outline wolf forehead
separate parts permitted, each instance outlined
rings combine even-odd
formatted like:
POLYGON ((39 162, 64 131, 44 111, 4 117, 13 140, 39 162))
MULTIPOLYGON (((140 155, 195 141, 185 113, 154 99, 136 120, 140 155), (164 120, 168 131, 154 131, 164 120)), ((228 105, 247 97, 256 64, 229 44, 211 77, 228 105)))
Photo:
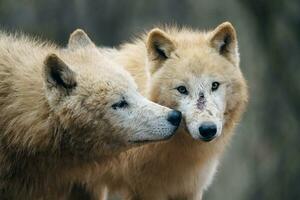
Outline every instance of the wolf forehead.
POLYGON ((79 80, 77 92, 78 94, 83 95, 88 99, 92 99, 93 98, 97 100, 97 99, 102 101, 106 100, 108 101, 126 97, 129 95, 129 91, 134 89, 134 87, 129 84, 125 84, 124 81, 127 82, 126 78, 123 79, 119 77, 118 81, 107 78, 105 79, 99 79, 97 78, 91 81, 88 81, 85 79, 90 77, 86 77, 86 78, 83 76, 81 77, 82 81, 79 80))
POLYGON ((225 58, 219 55, 218 53, 211 50, 209 46, 202 46, 198 47, 194 47, 196 48, 193 50, 189 49, 189 50, 188 54, 184 49, 179 49, 175 53, 179 56, 169 60, 171 61, 169 62, 174 62, 174 67, 185 68, 182 70, 192 72, 192 74, 196 74, 200 75, 204 72, 215 73, 220 74, 224 73, 228 70, 230 71, 235 70, 239 67, 236 66, 225 58))
POLYGON ((239 62, 237 48, 236 34, 233 28, 225 27, 229 24, 224 24, 223 29, 218 32, 216 31, 208 32, 204 32, 192 30, 185 28, 180 29, 174 28, 162 28, 162 30, 157 30, 151 31, 148 41, 148 49, 151 43, 162 45, 158 47, 157 46, 151 47, 155 49, 160 49, 165 52, 169 59, 166 63, 173 60, 173 64, 177 67, 179 65, 184 66, 189 71, 189 67, 200 70, 205 69, 205 67, 216 67, 220 66, 223 70, 225 69, 221 67, 232 66, 239 67, 239 62), (197 67, 199 64, 201 68, 197 67), (232 55, 234 58, 233 60, 232 55))
POLYGON ((129 88, 136 88, 136 85, 133 79, 128 72, 124 70, 122 66, 119 66, 114 63, 108 61, 104 59, 91 61, 90 59, 85 62, 74 63, 72 60, 67 60, 66 62, 75 73, 77 78, 78 84, 79 87, 83 87, 91 91, 107 92, 112 91, 116 93, 120 91, 123 91, 129 88))

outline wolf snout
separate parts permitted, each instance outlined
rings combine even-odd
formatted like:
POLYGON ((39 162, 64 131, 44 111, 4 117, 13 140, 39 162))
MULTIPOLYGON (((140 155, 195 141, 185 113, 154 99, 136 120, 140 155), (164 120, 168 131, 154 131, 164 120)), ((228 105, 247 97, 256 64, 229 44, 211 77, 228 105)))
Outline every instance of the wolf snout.
POLYGON ((201 139, 208 142, 209 141, 210 141, 216 137, 217 131, 217 125, 215 123, 211 122, 203 122, 199 128, 200 138, 201 139))
POLYGON ((168 121, 174 126, 179 126, 180 122, 181 122, 182 116, 181 112, 176 110, 173 110, 169 112, 167 117, 167 121, 168 121))

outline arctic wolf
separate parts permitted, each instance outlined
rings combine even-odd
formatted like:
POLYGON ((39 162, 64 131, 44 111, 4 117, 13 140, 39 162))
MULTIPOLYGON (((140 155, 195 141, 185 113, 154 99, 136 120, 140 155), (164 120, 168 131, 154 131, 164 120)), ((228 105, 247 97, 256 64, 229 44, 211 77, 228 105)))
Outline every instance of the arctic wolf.
POLYGON ((107 160, 107 156, 112 155, 141 143, 169 138, 174 132, 181 120, 180 112, 169 109, 151 102, 138 93, 134 81, 126 71, 100 54, 96 47, 80 29, 76 34, 78 43, 70 41, 70 48, 61 50, 54 45, 33 40, 24 36, 11 36, 4 33, 0 33, 0 164, 0 197, 5 200, 26 199, 62 199, 67 194, 73 181, 79 181, 87 177, 96 162, 107 160))
POLYGON ((106 185, 110 191, 120 191, 127 199, 136 200, 163 200, 178 199, 197 200, 202 199, 202 194, 211 183, 221 155, 233 134, 235 126, 239 121, 247 104, 248 94, 246 82, 241 72, 239 65, 240 60, 239 56, 237 36, 234 27, 228 22, 224 22, 211 31, 205 32, 183 28, 183 29, 169 27, 162 29, 156 28, 132 43, 123 44, 119 49, 99 49, 104 53, 126 68, 134 77, 141 92, 151 100, 165 106, 182 111, 184 122, 175 137, 164 143, 149 144, 138 148, 129 150, 119 156, 107 176, 92 182, 93 185, 87 188, 95 193, 101 191, 98 186, 106 185))

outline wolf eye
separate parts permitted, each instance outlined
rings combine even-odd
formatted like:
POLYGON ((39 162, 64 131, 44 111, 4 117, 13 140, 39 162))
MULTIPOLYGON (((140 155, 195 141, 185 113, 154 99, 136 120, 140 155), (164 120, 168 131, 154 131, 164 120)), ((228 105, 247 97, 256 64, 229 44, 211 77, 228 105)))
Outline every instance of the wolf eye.
POLYGON ((128 107, 128 105, 127 101, 123 100, 120 101, 112 105, 112 108, 116 110, 116 109, 120 108, 124 108, 128 107))
POLYGON ((185 86, 180 86, 176 88, 179 93, 183 94, 188 95, 188 91, 185 86))
POLYGON ((211 89, 212 91, 216 91, 219 87, 220 83, 218 82, 213 82, 212 85, 211 89))

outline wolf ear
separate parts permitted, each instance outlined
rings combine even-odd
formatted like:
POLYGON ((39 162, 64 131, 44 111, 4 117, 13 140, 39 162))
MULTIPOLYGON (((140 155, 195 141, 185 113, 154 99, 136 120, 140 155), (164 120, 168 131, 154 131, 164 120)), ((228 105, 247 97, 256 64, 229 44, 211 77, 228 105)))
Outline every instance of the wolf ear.
POLYGON ((69 38, 68 45, 67 45, 69 49, 75 49, 85 47, 92 46, 90 47, 95 47, 95 45, 88 36, 82 29, 77 29, 72 33, 71 34, 69 38))
POLYGON ((160 63, 168 59, 173 51, 175 50, 175 45, 173 41, 168 37, 167 33, 157 28, 153 29, 152 29, 148 35, 146 46, 147 47, 148 57, 151 59, 149 60, 155 61, 160 63))
POLYGON ((239 61, 238 44, 237 39, 236 32, 234 28, 231 23, 227 22, 224 22, 214 29, 211 34, 210 41, 211 46, 217 50, 219 54, 223 56, 234 63, 235 65, 239 65, 239 61))
POLYGON ((44 73, 45 81, 47 89, 52 90, 54 90, 53 89, 57 91, 61 94, 65 94, 66 95, 70 93, 77 85, 76 78, 76 74, 55 54, 51 54, 46 57, 46 58, 44 62, 44 73))

